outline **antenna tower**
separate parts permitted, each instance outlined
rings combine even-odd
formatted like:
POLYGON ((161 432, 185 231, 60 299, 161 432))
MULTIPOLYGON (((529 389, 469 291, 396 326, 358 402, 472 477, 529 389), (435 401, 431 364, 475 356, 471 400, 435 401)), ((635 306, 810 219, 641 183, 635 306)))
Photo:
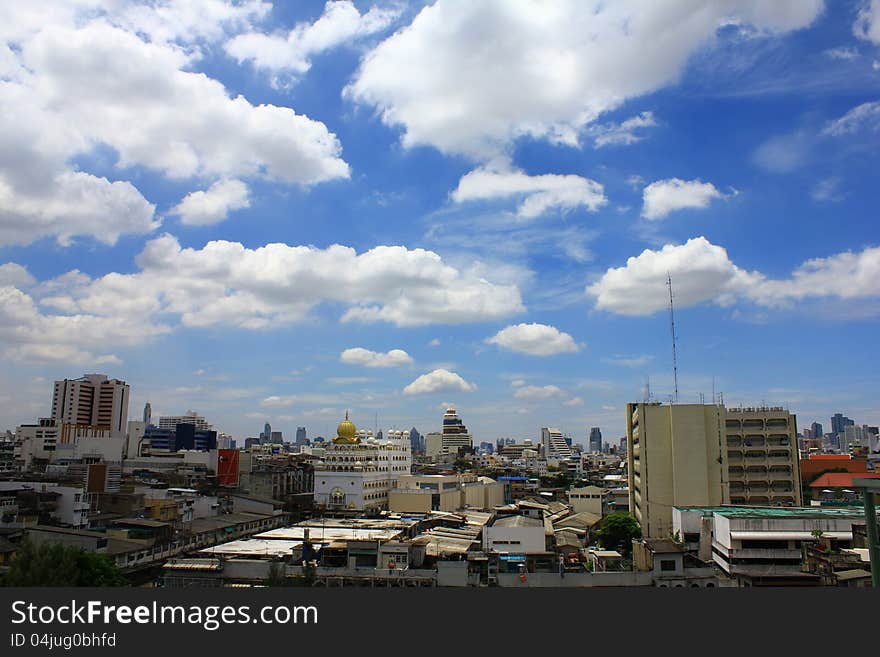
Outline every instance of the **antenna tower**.
POLYGON ((669 292, 669 300, 670 322, 672 345, 673 369, 673 378, 674 390, 673 401, 677 404, 678 398, 677 367, 676 340, 674 317, 674 310, 673 293, 671 277, 667 271, 667 285, 669 292))

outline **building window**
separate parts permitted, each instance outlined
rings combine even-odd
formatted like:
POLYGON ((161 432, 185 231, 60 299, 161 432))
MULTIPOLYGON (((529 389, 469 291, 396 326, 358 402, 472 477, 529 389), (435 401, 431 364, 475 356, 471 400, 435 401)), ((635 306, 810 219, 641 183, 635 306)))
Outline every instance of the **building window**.
POLYGON ((662 571, 676 571, 676 564, 675 560, 661 560, 660 565, 662 571))

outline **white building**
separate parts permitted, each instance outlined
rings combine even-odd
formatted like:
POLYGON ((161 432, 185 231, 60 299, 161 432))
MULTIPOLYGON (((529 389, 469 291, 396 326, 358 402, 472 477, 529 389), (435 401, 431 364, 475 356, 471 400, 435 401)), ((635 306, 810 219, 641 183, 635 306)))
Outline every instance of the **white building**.
POLYGON ((388 493, 397 486, 398 477, 410 473, 412 463, 409 431, 389 430, 379 441, 368 431, 359 431, 346 415, 346 419, 337 426, 337 435, 326 448, 323 458, 315 463, 314 484, 314 502, 319 507, 329 510, 359 512, 384 510, 388 508, 388 493))
POLYGON ((175 430, 178 424, 189 424, 194 425, 196 429, 213 430, 212 425, 208 424, 205 417, 198 415, 194 410, 188 410, 183 416, 165 416, 159 417, 158 429, 175 430))
POLYGON ((56 504, 51 516, 60 524, 75 528, 88 527, 88 514, 90 506, 90 496, 82 487, 66 486, 50 483, 19 481, 2 481, 0 485, 0 491, 6 491, 26 488, 42 493, 48 493, 57 495, 56 504))
POLYGON ((562 433, 558 428, 548 427, 541 428, 541 440, 544 447, 544 453, 547 458, 554 456, 560 458, 568 458, 572 456, 572 452, 571 448, 566 441, 562 433))
POLYGON ((67 379, 54 381, 51 418, 57 424, 81 425, 110 430, 113 435, 124 435, 128 416, 130 388, 125 382, 117 379, 110 379, 104 374, 87 374, 78 379, 67 379))

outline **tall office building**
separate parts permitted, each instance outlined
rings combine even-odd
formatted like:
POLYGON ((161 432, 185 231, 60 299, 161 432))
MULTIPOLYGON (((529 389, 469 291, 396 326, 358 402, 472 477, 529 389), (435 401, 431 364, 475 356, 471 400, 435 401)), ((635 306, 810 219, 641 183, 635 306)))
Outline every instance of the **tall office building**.
POLYGON ((571 448, 558 428, 548 427, 542 427, 541 432, 541 443, 544 448, 544 453, 545 457, 569 458, 572 455, 571 448))
POLYGON ((422 454, 425 452, 424 439, 414 426, 410 429, 411 450, 412 454, 422 454))
POLYGON ((811 434, 812 438, 817 439, 821 439, 824 435, 823 424, 816 422, 811 423, 811 434))
POLYGON ((128 418, 130 387, 123 381, 116 379, 109 379, 105 374, 86 374, 80 378, 54 381, 51 418, 57 424, 67 423, 77 425, 86 425, 110 430, 112 435, 124 435, 128 418))
POLYGON ((188 424, 193 425, 196 429, 209 431, 214 428, 209 424, 204 417, 199 415, 194 410, 188 410, 183 416, 160 416, 158 428, 171 431, 176 430, 177 424, 188 424))
POLYGON ((589 442, 589 451, 592 453, 602 453, 602 435, 599 427, 594 427, 590 429, 589 442))
POLYGON ((143 421, 145 426, 150 426, 151 422, 151 405, 148 401, 144 406, 143 415, 143 421))
POLYGON ((295 441, 296 445, 302 446, 307 444, 307 432, 305 427, 297 427, 295 441))
POLYGON ((272 431, 271 426, 267 421, 264 426, 264 430, 260 434, 260 443, 262 444, 269 443, 271 439, 271 435, 272 431))
POLYGON ((667 537, 672 530, 672 507, 677 506, 715 506, 727 503, 762 506, 799 506, 801 502, 799 464, 796 446, 796 417, 780 407, 771 407, 726 409, 721 405, 632 403, 627 405, 627 446, 630 510, 639 522, 646 537, 657 538, 667 537))
POLYGON ((831 431, 835 434, 842 434, 845 430, 845 426, 854 426, 855 422, 849 418, 840 413, 836 413, 831 418, 831 431))
POLYGON ((467 428, 459 417, 454 407, 449 407, 444 414, 442 422, 442 430, 439 442, 429 439, 435 437, 435 433, 429 433, 426 439, 426 452, 428 456, 439 454, 456 454, 462 447, 469 450, 473 448, 473 439, 467 428))

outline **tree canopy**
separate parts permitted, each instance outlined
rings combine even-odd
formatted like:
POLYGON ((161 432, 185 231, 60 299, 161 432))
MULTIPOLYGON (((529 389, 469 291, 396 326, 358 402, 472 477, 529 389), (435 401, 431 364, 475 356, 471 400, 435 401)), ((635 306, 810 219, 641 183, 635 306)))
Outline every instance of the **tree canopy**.
POLYGON ((25 540, 11 562, 10 567, 2 582, 3 586, 41 587, 62 586, 91 586, 102 587, 125 586, 129 583, 112 560, 105 555, 87 551, 82 548, 58 543, 43 543, 38 545, 25 540))
POLYGON ((641 537, 641 529, 635 518, 626 512, 617 512, 608 515, 602 521, 597 535, 600 545, 606 549, 615 549, 627 554, 632 550, 632 539, 641 537))

